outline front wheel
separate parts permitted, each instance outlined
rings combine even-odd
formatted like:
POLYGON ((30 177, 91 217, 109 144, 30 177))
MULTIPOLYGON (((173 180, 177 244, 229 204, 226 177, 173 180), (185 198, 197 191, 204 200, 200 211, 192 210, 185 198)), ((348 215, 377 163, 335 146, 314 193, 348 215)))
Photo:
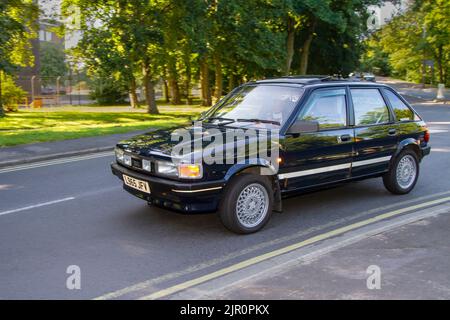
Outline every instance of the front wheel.
POLYGON ((386 188, 391 192, 395 194, 406 194, 410 192, 415 186, 417 182, 419 175, 419 163, 418 158, 415 152, 411 150, 403 150, 396 158, 388 173, 383 176, 383 181, 386 188))
POLYGON ((233 179, 227 189, 221 202, 219 209, 219 215, 222 222, 228 229, 236 233, 243 234, 248 234, 256 232, 263 228, 270 218, 273 207, 273 193, 270 181, 268 177, 248 174, 243 174, 233 179))

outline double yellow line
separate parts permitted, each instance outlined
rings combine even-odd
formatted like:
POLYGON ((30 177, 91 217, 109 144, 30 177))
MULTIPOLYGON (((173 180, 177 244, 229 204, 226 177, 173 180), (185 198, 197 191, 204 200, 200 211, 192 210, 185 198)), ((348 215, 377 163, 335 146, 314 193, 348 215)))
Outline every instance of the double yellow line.
POLYGON ((408 212, 417 210, 441 204, 450 201, 450 197, 447 197, 435 200, 396 210, 346 226, 321 234, 300 242, 272 251, 249 259, 233 265, 199 277, 162 290, 158 291, 146 296, 139 298, 139 300, 153 300, 163 298, 206 282, 245 268, 267 260, 290 252, 301 248, 345 233, 398 215, 408 212))

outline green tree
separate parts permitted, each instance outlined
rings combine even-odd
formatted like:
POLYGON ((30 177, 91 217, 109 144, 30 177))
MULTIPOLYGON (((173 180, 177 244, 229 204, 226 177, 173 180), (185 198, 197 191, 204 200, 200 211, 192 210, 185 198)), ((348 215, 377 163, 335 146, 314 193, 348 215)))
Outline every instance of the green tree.
POLYGON ((419 1, 421 4, 420 11, 423 15, 423 19, 425 34, 425 39, 431 54, 437 64, 439 81, 441 83, 446 83, 450 69, 450 2, 447 0, 433 0, 429 1, 419 1))
POLYGON ((443 0, 416 0, 412 4, 407 12, 394 18, 379 31, 372 36, 369 41, 369 51, 365 56, 363 60, 366 64, 376 64, 378 59, 388 59, 389 65, 392 69, 392 75, 409 80, 417 82, 424 81, 423 77, 425 73, 423 62, 425 60, 433 60, 438 71, 436 79, 430 79, 449 84, 450 80, 448 76, 450 69, 450 21, 448 18, 450 15, 450 2, 443 0))
POLYGON ((155 97, 153 80, 158 76, 152 72, 157 69, 154 65, 158 59, 159 50, 155 50, 155 43, 161 41, 160 29, 161 14, 167 7, 167 1, 156 1, 140 0, 130 1, 120 0, 116 1, 106 0, 101 0, 93 2, 88 0, 63 0, 63 10, 68 13, 73 6, 78 7, 81 14, 80 21, 80 26, 83 31, 83 39, 75 51, 78 57, 88 65, 92 71, 98 69, 115 74, 128 83, 130 94, 130 99, 132 106, 139 106, 136 94, 138 76, 142 82, 145 90, 147 109, 149 113, 158 113, 155 97))
POLYGON ((1 81, 3 73, 12 74, 17 67, 24 66, 29 66, 34 63, 33 56, 31 52, 32 48, 31 40, 36 36, 38 13, 38 9, 35 3, 31 0, 2 0, 0 3, 0 116, 4 115, 2 99, 2 85, 1 81))
POLYGON ((43 81, 45 85, 52 82, 57 77, 66 75, 68 69, 65 60, 65 54, 63 46, 60 44, 49 42, 42 42, 40 45, 40 74, 43 81))
MULTIPOLYGON (((364 44, 361 40, 363 35, 367 33, 368 6, 377 2, 367 0, 333 0, 330 4, 331 10, 340 17, 340 26, 338 29, 336 26, 325 21, 319 20, 316 27, 316 37, 310 48, 310 56, 308 66, 308 73, 317 74, 336 74, 347 75, 358 68, 360 62, 360 58, 364 51, 364 44)), ((299 36, 300 40, 304 33, 300 32, 299 36)))

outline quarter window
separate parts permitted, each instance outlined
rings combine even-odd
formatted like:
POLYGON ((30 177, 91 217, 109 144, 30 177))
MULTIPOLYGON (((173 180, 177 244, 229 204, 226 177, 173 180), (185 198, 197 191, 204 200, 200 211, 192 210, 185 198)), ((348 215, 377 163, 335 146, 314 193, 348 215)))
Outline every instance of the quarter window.
POLYGON ((346 125, 347 114, 346 109, 346 93, 345 89, 328 89, 326 90, 322 90, 314 91, 300 114, 299 119, 307 121, 318 121, 320 129, 327 129, 345 127, 346 125))
POLYGON ((368 125, 377 124, 388 123, 390 119, 388 107, 387 107, 385 102, 378 89, 351 89, 353 103, 355 115, 355 125, 368 125))
POLYGON ((396 117, 397 121, 409 121, 414 120, 415 116, 412 110, 395 94, 392 91, 388 90, 384 90, 384 92, 390 103, 392 107, 396 117))

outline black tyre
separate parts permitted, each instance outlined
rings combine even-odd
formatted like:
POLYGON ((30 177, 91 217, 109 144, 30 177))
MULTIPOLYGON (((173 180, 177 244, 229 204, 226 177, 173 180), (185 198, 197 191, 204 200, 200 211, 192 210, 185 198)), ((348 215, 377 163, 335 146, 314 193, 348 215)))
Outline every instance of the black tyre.
POLYGON ((385 186, 391 193, 396 194, 406 194, 410 192, 415 186, 417 182, 419 175, 420 170, 419 167, 419 161, 416 153, 412 150, 406 149, 399 154, 394 160, 388 173, 383 176, 383 181, 385 186))
POLYGON ((270 218, 273 207, 273 192, 271 182, 268 177, 249 174, 243 174, 234 178, 227 187, 219 207, 219 215, 221 220, 225 227, 234 232, 240 234, 248 234, 256 232, 263 228, 270 218))

